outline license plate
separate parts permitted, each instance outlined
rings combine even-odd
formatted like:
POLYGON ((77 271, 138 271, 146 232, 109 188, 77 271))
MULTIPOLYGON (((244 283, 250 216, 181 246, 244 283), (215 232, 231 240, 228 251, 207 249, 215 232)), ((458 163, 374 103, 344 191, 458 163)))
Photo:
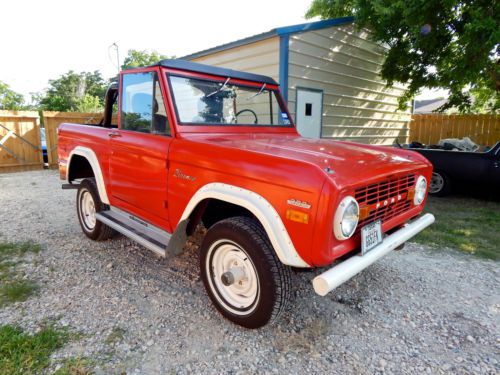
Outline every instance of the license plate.
POLYGON ((381 221, 376 221, 365 226, 361 230, 361 243, 362 255, 364 255, 375 247, 382 242, 382 236, 381 221))

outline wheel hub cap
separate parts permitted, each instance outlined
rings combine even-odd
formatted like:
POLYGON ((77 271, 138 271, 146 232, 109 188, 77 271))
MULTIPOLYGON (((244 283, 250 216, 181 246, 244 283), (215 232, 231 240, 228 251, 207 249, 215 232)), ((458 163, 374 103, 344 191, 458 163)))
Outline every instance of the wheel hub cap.
POLYGON ((443 187, 444 185, 444 181, 443 177, 439 174, 437 173, 433 173, 432 176, 430 183, 429 192, 432 193, 436 193, 440 191, 443 187))
POLYGON ((207 267, 211 276, 210 283, 214 289, 219 300, 231 311, 238 314, 247 313, 255 307, 255 302, 259 293, 259 280, 254 265, 245 252, 234 242, 225 240, 214 243, 210 250, 207 267))

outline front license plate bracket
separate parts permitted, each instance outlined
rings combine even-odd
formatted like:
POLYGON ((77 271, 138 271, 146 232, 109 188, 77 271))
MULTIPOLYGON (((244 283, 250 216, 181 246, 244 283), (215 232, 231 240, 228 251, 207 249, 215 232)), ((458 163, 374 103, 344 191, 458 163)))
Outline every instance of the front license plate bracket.
POLYGON ((378 220, 374 222, 366 225, 361 229, 361 250, 363 256, 383 241, 382 235, 382 227, 381 222, 382 221, 378 220))

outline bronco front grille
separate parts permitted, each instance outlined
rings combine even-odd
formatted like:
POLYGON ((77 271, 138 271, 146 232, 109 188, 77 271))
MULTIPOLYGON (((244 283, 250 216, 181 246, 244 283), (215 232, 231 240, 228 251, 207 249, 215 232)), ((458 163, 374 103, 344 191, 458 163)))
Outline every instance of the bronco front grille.
POLYGON ((358 230, 367 224, 377 220, 384 222, 408 210, 411 206, 411 200, 408 199, 408 192, 415 184, 416 178, 415 173, 391 178, 383 181, 359 188, 355 190, 355 197, 361 209, 368 209, 368 215, 358 223, 358 230))

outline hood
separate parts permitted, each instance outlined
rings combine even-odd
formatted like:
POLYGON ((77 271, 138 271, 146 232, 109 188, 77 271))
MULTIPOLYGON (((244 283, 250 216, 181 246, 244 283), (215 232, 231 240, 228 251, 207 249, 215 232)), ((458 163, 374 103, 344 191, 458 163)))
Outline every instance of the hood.
POLYGON ((351 142, 322 139, 311 139, 294 135, 276 134, 217 134, 207 135, 195 134, 187 136, 194 141, 211 143, 224 147, 228 147, 300 161, 316 166, 335 182, 344 186, 359 183, 360 179, 376 179, 380 177, 426 167, 430 165, 427 160, 415 152, 384 146, 379 146, 360 144, 351 142))

